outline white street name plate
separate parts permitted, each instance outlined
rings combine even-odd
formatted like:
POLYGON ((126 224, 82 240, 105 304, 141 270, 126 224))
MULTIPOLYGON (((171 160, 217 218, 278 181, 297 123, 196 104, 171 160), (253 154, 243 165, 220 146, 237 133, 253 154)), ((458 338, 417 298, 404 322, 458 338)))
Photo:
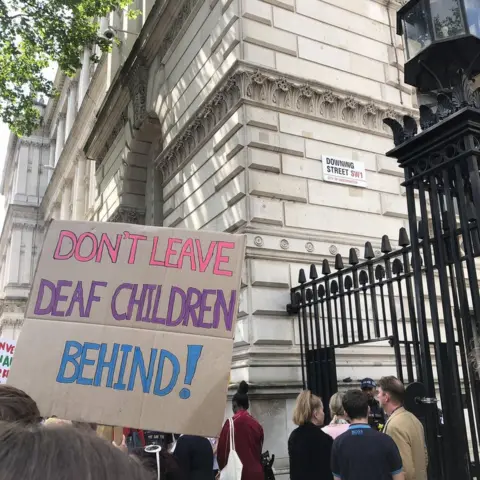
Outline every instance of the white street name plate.
POLYGON ((363 162, 343 159, 326 155, 322 155, 324 181, 343 184, 353 186, 365 188, 367 187, 365 167, 363 162))

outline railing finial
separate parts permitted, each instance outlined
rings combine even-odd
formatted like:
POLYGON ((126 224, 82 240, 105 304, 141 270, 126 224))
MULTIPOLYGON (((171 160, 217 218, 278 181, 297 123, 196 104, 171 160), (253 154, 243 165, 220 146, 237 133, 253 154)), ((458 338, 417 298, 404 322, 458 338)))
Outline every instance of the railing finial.
POLYGON ((359 261, 356 249, 354 248, 350 248, 349 255, 349 264, 352 265, 356 265, 360 262, 359 261))
POLYGON ((399 233, 399 240, 398 242, 401 247, 406 247, 410 245, 410 242, 407 231, 406 230, 404 227, 401 227, 399 233))
POLYGON ((306 283, 306 277, 304 269, 302 267, 299 272, 298 283, 302 284, 306 283))
POLYGON ((381 252, 385 254, 390 253, 392 250, 391 244, 389 239, 388 235, 384 235, 382 238, 381 247, 381 252))
POLYGON ((344 269, 344 265, 343 260, 341 254, 337 254, 335 258, 335 268, 336 270, 340 270, 344 269))
POLYGON ((324 259, 322 265, 322 273, 323 275, 327 275, 331 273, 330 264, 329 266, 328 260, 324 259))
POLYGON ((374 258, 375 256, 373 248, 371 242, 368 242, 368 240, 365 244, 365 249, 364 258, 368 260, 370 260, 374 258))

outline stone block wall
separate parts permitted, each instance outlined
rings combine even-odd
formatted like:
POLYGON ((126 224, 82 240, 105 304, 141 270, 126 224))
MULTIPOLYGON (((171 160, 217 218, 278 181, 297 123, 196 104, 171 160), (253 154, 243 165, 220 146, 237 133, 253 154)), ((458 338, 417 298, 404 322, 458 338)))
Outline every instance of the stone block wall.
MULTIPOLYGON (((297 284, 298 270, 340 253, 347 257, 350 246, 358 248, 361 256, 365 241, 369 240, 379 250, 381 235, 388 234, 395 246, 399 228, 407 225, 407 208, 401 185, 402 171, 385 154, 394 144, 382 121, 386 117, 400 119, 404 114, 415 115, 416 100, 411 89, 402 82, 403 47, 393 30, 395 13, 379 0, 187 0, 181 5, 153 62, 131 74, 130 102, 108 145, 108 152, 97 175, 99 183, 96 211, 99 220, 120 220, 182 228, 224 231, 248 235, 231 377, 232 384, 244 379, 252 385, 252 412, 265 427, 265 448, 276 454, 279 477, 288 475, 287 438, 293 427, 291 420, 294 400, 300 388, 299 335, 295 319, 285 313, 291 286, 297 284), (323 154, 365 163, 367 189, 324 182, 322 163, 323 154)), ((355 381, 367 375, 379 376, 394 372, 393 352, 388 345, 344 349, 337 354, 338 378, 350 377, 355 381)))
MULTIPOLYGON (((416 103, 412 90, 400 81, 404 49, 390 27, 387 6, 373 0, 346 1, 322 0, 236 0, 225 2, 204 2, 196 15, 206 20, 196 33, 186 34, 171 55, 175 68, 168 59, 153 75, 157 84, 164 82, 156 99, 151 100, 163 128, 163 150, 155 159, 163 174, 163 226, 246 233, 248 242, 231 377, 232 384, 245 378, 253 387, 252 411, 265 427, 265 448, 276 454, 279 475, 288 475, 287 438, 293 427, 291 417, 295 398, 300 386, 299 337, 295 319, 286 314, 290 286, 297 284, 298 270, 340 253, 346 257, 351 246, 363 253, 364 242, 370 239, 378 250, 381 236, 388 233, 394 245, 400 227, 407 226, 407 209, 401 186, 402 171, 385 154, 394 144, 381 119, 411 114, 416 103), (365 162, 368 187, 364 189, 329 183, 323 181, 322 154, 365 162)), ((339 379, 396 373, 391 347, 382 345, 342 350, 337 357, 339 379)))
POLYGON ((204 1, 194 0, 186 3, 190 8, 189 15, 180 16, 176 19, 178 31, 182 32, 171 45, 164 45, 158 56, 160 62, 152 65, 150 73, 150 90, 148 100, 149 108, 159 117, 162 128, 163 149, 165 148, 185 126, 203 103, 211 94, 240 57, 240 48, 238 0, 226 0, 204 1))

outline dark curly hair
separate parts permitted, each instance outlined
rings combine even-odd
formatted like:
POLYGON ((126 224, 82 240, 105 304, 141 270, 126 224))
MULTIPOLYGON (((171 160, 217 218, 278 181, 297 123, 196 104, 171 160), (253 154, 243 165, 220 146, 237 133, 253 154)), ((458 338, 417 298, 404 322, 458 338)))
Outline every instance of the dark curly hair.
MULTIPOLYGON (((184 480, 182 472, 174 456, 169 453, 163 448, 160 453, 160 480, 184 480)), ((156 454, 154 453, 146 452, 143 447, 137 447, 131 452, 131 456, 135 457, 144 467, 147 471, 157 474, 157 469, 156 454)))
POLYGON ((249 388, 248 384, 244 381, 241 381, 236 393, 235 394, 232 399, 232 404, 235 403, 238 407, 242 409, 247 410, 249 409, 249 401, 248 394, 249 388))
POLYGON ((27 394, 23 391, 12 386, 6 385, 0 385, 0 421, 9 422, 15 422, 25 424, 34 424, 39 423, 42 419, 36 402, 27 394))

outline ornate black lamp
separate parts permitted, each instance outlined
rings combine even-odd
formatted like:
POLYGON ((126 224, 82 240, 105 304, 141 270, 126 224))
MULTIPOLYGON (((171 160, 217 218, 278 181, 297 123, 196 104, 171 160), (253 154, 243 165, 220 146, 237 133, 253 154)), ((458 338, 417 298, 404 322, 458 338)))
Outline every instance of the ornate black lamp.
POLYGON ((398 160, 399 167, 403 169, 408 211, 420 353, 422 360, 418 381, 425 387, 425 396, 434 401, 438 394, 436 388, 437 379, 443 421, 441 425, 435 402, 423 407, 429 456, 429 478, 445 480, 469 480, 480 477, 480 378, 470 363, 474 347, 480 338, 477 321, 480 317, 480 276, 478 269, 480 258, 480 91, 475 89, 476 80, 480 78, 480 0, 409 0, 398 12, 397 32, 404 38, 406 56, 405 82, 436 98, 434 104, 420 107, 421 133, 417 132, 417 120, 411 116, 404 116, 403 125, 389 117, 383 121, 392 129, 396 148, 386 154, 398 160))
POLYGON ((405 82, 416 87, 421 91, 440 90, 451 86, 453 76, 460 70, 467 72, 474 75, 480 73, 480 0, 411 0, 398 11, 397 18, 397 33, 404 36, 406 53, 405 76, 405 82))
MULTIPOLYGON (((409 0, 397 13, 397 33, 403 36, 406 54, 405 73, 405 82, 417 88, 418 92, 435 94, 437 98, 437 108, 432 108, 425 106, 420 106, 420 124, 423 130, 427 129, 461 109, 465 107, 480 108, 480 90, 475 89, 474 78, 480 74, 480 0, 409 0)), ((387 119, 386 123, 393 129, 395 145, 399 145, 417 134, 416 124, 411 117, 405 117, 404 127, 394 120, 387 119)))

